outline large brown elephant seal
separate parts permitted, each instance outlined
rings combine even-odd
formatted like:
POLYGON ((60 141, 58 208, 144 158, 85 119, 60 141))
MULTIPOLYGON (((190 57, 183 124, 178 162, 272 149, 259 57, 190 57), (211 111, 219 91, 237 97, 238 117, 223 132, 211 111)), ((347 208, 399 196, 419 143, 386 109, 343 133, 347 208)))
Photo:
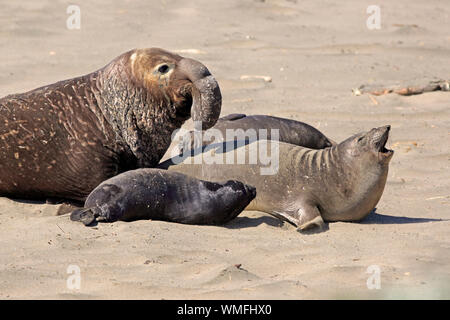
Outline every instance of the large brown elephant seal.
POLYGON ((221 94, 218 84, 205 66, 199 62, 157 48, 133 50, 120 55, 103 68, 87 75, 59 82, 24 93, 6 96, 0 100, 0 195, 18 198, 60 198, 82 200, 101 182, 124 171, 141 167, 151 167, 156 166, 170 144, 172 132, 191 116, 196 121, 202 121, 204 129, 214 125, 219 116, 221 107, 221 94))
POLYGON ((178 146, 180 152, 186 151, 195 147, 203 146, 227 140, 228 135, 226 130, 232 130, 235 139, 247 139, 251 140, 262 139, 266 139, 270 140, 274 138, 279 141, 288 143, 313 149, 321 149, 330 147, 336 143, 326 137, 322 132, 308 124, 295 120, 271 116, 263 115, 230 114, 224 117, 219 118, 215 125, 200 136, 192 131, 185 134, 178 146), (272 138, 272 133, 275 128, 277 131, 277 136, 272 138), (214 129, 221 134, 213 134, 214 129))
POLYGON ((217 183, 199 180, 180 173, 157 169, 144 168, 125 172, 103 182, 90 193, 85 202, 85 208, 74 210, 71 215, 71 220, 80 221, 87 225, 97 221, 111 222, 119 220, 128 221, 143 219, 161 220, 189 224, 223 224, 234 218, 254 199, 256 192, 254 188, 237 181, 229 181, 222 183, 217 183))
POLYGON ((222 156, 223 163, 201 160, 206 154, 200 153, 192 157, 185 158, 183 162, 175 165, 172 159, 163 162, 159 167, 189 175, 201 179, 212 181, 227 179, 237 179, 256 188, 257 196, 246 209, 263 211, 294 224, 302 230, 315 225, 322 225, 324 221, 356 221, 362 219, 373 210, 382 195, 387 178, 389 162, 394 152, 385 148, 389 133, 390 125, 370 130, 369 132, 357 134, 330 148, 314 150, 280 142, 258 141, 233 149, 223 149, 225 144, 220 144, 214 149, 208 148, 214 156, 222 156), (250 157, 250 150, 256 151, 256 143, 260 151, 262 142, 270 145, 275 144, 276 148, 271 148, 272 156, 277 152, 278 170, 272 175, 261 175, 261 163, 247 164, 227 163, 225 158, 234 160, 234 156, 227 158, 228 154, 242 150, 248 160, 250 157))

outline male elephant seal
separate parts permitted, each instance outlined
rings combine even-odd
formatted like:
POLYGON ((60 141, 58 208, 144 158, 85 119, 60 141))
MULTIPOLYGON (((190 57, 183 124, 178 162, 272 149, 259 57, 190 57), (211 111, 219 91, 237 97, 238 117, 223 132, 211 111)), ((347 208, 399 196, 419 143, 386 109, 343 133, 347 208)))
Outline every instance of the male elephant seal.
POLYGON ((313 149, 321 149, 329 147, 335 144, 332 140, 328 139, 324 134, 315 128, 303 122, 290 119, 264 115, 231 114, 218 119, 217 123, 202 136, 196 136, 194 131, 190 131, 184 137, 179 146, 180 151, 188 150, 201 145, 206 145, 232 139, 234 137, 228 137, 227 130, 238 139, 244 137, 250 140, 263 139, 272 140, 272 129, 278 130, 276 140, 313 149), (196 139, 201 143, 196 145, 196 139), (214 130, 221 134, 214 134, 214 130))
POLYGON ((59 82, 21 94, 10 95, 0 99, 0 195, 22 198, 60 198, 83 200, 101 182, 121 172, 135 168, 156 166, 170 144, 171 134, 191 116, 196 121, 202 121, 204 128, 212 127, 219 117, 221 106, 221 94, 218 84, 205 66, 199 62, 157 48, 133 50, 120 55, 103 68, 87 75, 59 82))
MULTIPOLYGON (((394 152, 385 148, 389 133, 390 125, 370 130, 369 132, 357 134, 330 148, 313 150, 281 142, 277 143, 279 155, 278 171, 272 175, 260 175, 261 164, 229 164, 224 160, 228 153, 238 151, 240 147, 230 150, 226 149, 221 154, 222 144, 211 151, 216 156, 221 155, 224 164, 187 157, 181 164, 173 165, 172 158, 161 164, 161 168, 183 173, 201 179, 212 181, 227 179, 237 179, 256 188, 257 194, 255 200, 245 209, 263 211, 294 224, 302 230, 315 225, 322 225, 324 221, 354 221, 362 219, 373 210, 382 195, 387 178, 389 162, 394 152)), ((247 160, 255 143, 261 148, 261 141, 256 141, 242 147, 247 160)), ((205 154, 199 153, 194 158, 205 156, 205 154)), ((264 141, 270 144, 277 142, 264 141)))
POLYGON ((103 182, 90 193, 85 202, 85 208, 75 210, 71 215, 71 220, 80 221, 88 225, 96 220, 110 222, 119 220, 128 221, 142 219, 162 220, 188 224, 222 224, 234 218, 254 199, 256 192, 254 188, 237 181, 229 181, 222 183, 217 183, 199 180, 182 174, 158 169, 144 168, 129 171, 118 175, 103 182))

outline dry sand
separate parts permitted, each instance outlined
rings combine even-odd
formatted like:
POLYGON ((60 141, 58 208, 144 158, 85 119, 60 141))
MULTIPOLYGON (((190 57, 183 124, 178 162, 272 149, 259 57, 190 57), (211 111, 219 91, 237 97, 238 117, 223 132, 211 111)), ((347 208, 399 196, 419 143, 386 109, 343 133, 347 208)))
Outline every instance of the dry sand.
POLYGON ((373 1, 252 1, 248 0, 210 1, 94 1, 75 1, 81 8, 81 30, 68 30, 66 9, 73 1, 41 1, 2 1, 0 15, 0 96, 29 90, 39 86, 90 72, 103 66, 116 56, 132 48, 157 46, 182 52, 205 63, 218 80, 223 92, 223 115, 238 112, 281 116, 311 123, 337 142, 357 132, 386 124, 393 125, 388 147, 395 149, 385 192, 374 213, 360 223, 330 223, 326 232, 302 235, 289 225, 260 212, 245 212, 226 226, 192 226, 154 221, 120 222, 89 228, 70 221, 68 215, 55 216, 59 206, 0 198, 0 298, 73 298, 178 299, 193 298, 269 298, 273 299, 336 298, 450 298, 450 92, 435 92, 406 97, 393 94, 371 98, 367 95, 353 96, 352 89, 364 84, 391 85, 419 80, 450 77, 450 2, 435 0, 375 1, 381 8, 381 30, 368 30, 366 7, 373 1), (81 271, 81 289, 70 289, 66 286, 68 265, 78 265, 81 271), (380 267, 381 289, 368 290, 366 283, 369 275, 366 271, 372 264, 380 267), (242 75, 271 76, 271 82, 260 79, 240 80, 242 75))

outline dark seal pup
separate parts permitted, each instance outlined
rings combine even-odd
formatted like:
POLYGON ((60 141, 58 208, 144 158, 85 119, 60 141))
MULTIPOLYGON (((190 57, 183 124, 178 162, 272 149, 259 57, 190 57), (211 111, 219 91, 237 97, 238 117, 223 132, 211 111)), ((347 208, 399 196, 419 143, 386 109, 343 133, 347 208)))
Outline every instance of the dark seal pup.
MULTIPOLYGON (((219 181, 225 179, 237 179, 257 188, 257 197, 246 209, 266 212, 296 225, 301 230, 317 225, 322 226, 324 221, 356 221, 362 219, 373 210, 381 197, 386 183, 389 162, 394 152, 385 148, 391 126, 371 129, 369 132, 357 134, 330 148, 315 150, 278 142, 278 171, 272 175, 260 175, 261 164, 229 164, 207 163, 201 159, 193 159, 203 155, 202 153, 184 159, 183 163, 174 165, 170 159, 162 163, 160 167, 210 181, 219 181)), ((227 150, 220 144, 221 151, 210 149, 212 153, 219 154, 224 157, 235 150, 227 150)), ((261 143, 256 141, 239 148, 244 148, 246 159, 249 159, 249 151, 254 143, 261 143)), ((275 142, 264 141, 270 144, 275 142)))
POLYGON ((197 121, 202 121, 204 128, 212 127, 219 117, 221 106, 221 94, 217 82, 204 65, 197 61, 180 56, 161 49, 153 48, 132 50, 121 55, 103 68, 90 74, 59 82, 24 93, 6 96, 0 100, 0 195, 18 198, 64 198, 84 201, 87 195, 101 182, 124 171, 141 167, 155 167, 171 143, 171 133, 183 124, 190 116, 197 121))
MULTIPOLYGON (((185 137, 185 140, 180 143, 178 147, 181 152, 201 146, 200 144, 204 146, 213 143, 224 141, 226 137, 226 130, 229 129, 235 130, 236 133, 248 139, 252 139, 252 133, 247 130, 251 129, 256 131, 255 139, 266 139, 271 140, 271 129, 278 129, 278 139, 279 141, 288 143, 313 149, 321 149, 331 147, 335 143, 314 127, 303 122, 290 119, 264 115, 231 114, 218 119, 217 123, 213 127, 207 131, 211 132, 214 129, 220 131, 224 140, 206 138, 205 136, 199 145, 195 144, 195 138, 194 131, 190 131, 185 137), (260 136, 260 130, 265 130, 267 135, 263 137, 260 136)), ((243 137, 236 136, 238 140, 243 137)))
POLYGON ((113 222, 118 220, 129 221, 143 219, 161 220, 189 224, 223 224, 234 218, 254 199, 256 192, 254 188, 237 181, 228 181, 224 183, 217 183, 204 181, 189 177, 184 174, 157 169, 135 169, 118 175, 103 182, 90 193, 85 203, 85 208, 75 210, 71 215, 71 220, 80 221, 87 225, 97 221, 113 222))

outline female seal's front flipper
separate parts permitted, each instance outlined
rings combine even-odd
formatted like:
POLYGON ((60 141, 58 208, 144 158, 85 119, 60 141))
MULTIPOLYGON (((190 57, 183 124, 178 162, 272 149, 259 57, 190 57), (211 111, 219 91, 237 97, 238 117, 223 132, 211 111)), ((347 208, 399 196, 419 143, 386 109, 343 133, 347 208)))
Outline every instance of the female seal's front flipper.
POLYGON ((309 204, 306 204, 301 206, 298 210, 280 212, 280 211, 273 212, 272 214, 280 219, 285 220, 296 226, 298 231, 302 231, 311 229, 317 227, 321 230, 324 229, 325 223, 323 220, 317 207, 309 204))
POLYGON ((318 227, 320 231, 325 228, 325 223, 323 219, 320 214, 320 212, 317 207, 309 204, 306 204, 299 208, 297 212, 297 220, 298 218, 297 230, 300 231, 309 230, 313 228, 317 228, 318 227))

